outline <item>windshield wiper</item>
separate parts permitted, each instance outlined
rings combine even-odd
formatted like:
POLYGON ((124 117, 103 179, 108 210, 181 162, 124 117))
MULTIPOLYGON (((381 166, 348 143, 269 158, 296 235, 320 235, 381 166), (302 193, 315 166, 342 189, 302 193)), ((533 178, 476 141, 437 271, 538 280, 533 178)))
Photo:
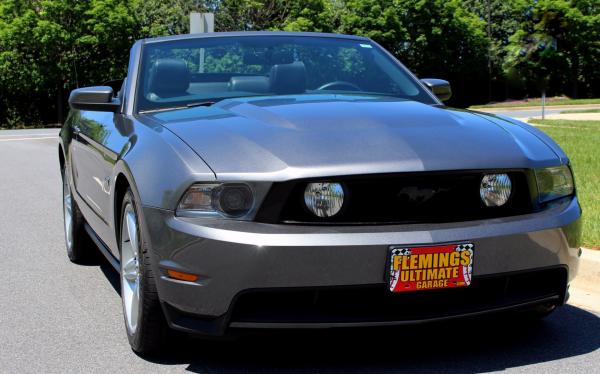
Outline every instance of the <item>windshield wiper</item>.
POLYGON ((184 109, 201 106, 205 106, 207 107, 212 105, 216 103, 216 101, 202 101, 200 102, 195 102, 187 104, 184 106, 180 106, 166 107, 154 109, 144 110, 140 111, 140 113, 154 113, 167 111, 184 109))
POLYGON ((216 101, 212 101, 208 100, 208 101, 195 102, 187 104, 186 105, 187 108, 202 106, 210 106, 216 103, 216 101))

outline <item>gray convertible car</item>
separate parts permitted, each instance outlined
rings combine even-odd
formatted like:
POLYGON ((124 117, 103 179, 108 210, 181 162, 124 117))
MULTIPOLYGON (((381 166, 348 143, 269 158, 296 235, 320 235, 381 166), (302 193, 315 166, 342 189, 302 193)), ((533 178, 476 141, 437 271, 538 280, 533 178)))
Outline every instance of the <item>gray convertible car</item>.
POLYGON ((119 273, 126 331, 133 350, 144 353, 156 350, 172 330, 207 336, 220 336, 243 329, 390 326, 518 310, 524 315, 544 316, 565 302, 578 266, 581 213, 569 160, 556 143, 538 129, 510 118, 450 108, 441 103, 452 95, 448 81, 417 78, 380 45, 365 37, 310 33, 257 32, 187 35, 140 40, 133 45, 126 79, 72 91, 69 101, 72 110, 61 132, 58 152, 63 179, 65 236, 68 256, 76 264, 91 261, 98 248, 119 273))

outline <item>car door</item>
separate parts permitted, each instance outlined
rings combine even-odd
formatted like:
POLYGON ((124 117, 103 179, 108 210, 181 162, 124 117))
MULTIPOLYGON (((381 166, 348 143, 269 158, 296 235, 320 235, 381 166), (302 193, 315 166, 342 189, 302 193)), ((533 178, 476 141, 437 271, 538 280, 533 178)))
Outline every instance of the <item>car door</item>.
POLYGON ((114 240, 114 231, 112 223, 113 215, 111 203, 111 195, 115 189, 112 183, 113 169, 120 153, 128 142, 130 133, 122 131, 122 114, 118 112, 80 111, 72 123, 74 138, 71 146, 73 171, 75 188, 79 196, 89 207, 93 213, 93 217, 85 216, 86 220, 104 243, 111 244, 114 240))
POLYGON ((96 217, 86 217, 87 221, 101 238, 108 225, 110 193, 110 179, 112 167, 116 161, 115 152, 106 146, 107 139, 113 130, 114 114, 109 112, 82 111, 73 126, 74 139, 72 143, 72 163, 75 188, 78 194, 94 213, 96 217))

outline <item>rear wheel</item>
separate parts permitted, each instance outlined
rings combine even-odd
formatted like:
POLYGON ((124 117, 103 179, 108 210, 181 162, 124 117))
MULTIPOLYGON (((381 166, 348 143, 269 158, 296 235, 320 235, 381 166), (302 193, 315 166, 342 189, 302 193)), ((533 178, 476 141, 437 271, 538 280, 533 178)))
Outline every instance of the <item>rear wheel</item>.
POLYGON ((95 262, 98 258, 97 250, 91 241, 84 227, 85 220, 73 197, 69 181, 69 177, 65 165, 62 170, 63 190, 63 207, 64 227, 66 248, 68 257, 73 263, 82 264, 87 264, 95 262))
POLYGON ((126 329, 130 345, 135 352, 142 354, 154 353, 165 343, 169 332, 159 301, 156 289, 154 277, 150 263, 150 255, 146 247, 140 231, 137 206, 132 193, 128 188, 123 200, 121 212, 121 225, 119 245, 121 254, 120 258, 121 292, 126 329))

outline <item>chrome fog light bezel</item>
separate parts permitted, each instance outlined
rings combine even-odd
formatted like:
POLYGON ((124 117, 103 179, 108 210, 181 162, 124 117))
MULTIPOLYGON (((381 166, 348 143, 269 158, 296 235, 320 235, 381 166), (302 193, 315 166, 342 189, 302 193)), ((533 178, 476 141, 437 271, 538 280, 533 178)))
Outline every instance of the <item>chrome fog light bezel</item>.
POLYGON ((511 177, 505 173, 493 173, 491 174, 484 174, 480 183, 480 198, 484 205, 488 207, 501 207, 506 205, 510 199, 513 191, 511 177))
POLYGON ((341 183, 333 182, 313 182, 308 183, 304 191, 304 203, 309 212, 320 218, 329 218, 335 216, 341 211, 344 204, 345 194, 344 189, 341 183))

